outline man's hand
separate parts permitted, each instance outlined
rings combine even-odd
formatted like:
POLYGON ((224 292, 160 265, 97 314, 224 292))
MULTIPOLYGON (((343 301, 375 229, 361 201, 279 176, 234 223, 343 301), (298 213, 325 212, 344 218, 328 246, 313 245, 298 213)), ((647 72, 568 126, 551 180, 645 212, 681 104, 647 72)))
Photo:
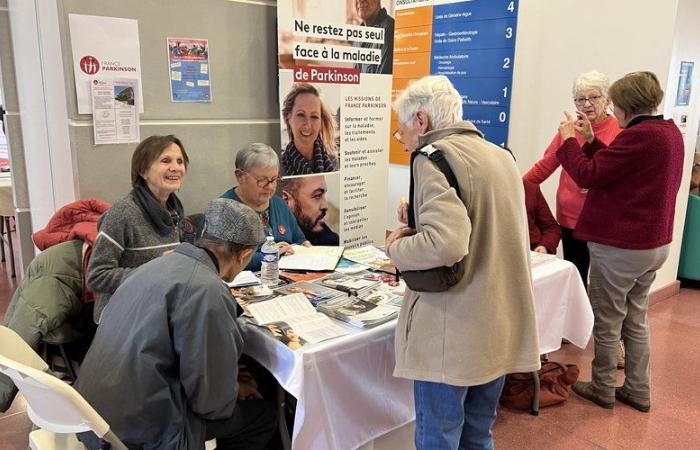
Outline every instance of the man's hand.
POLYGON ((302 245, 303 246, 309 248, 307 247, 312 247, 312 244, 307 240, 303 242, 302 245))
POLYGON ((286 242, 280 242, 276 244, 278 247, 280 256, 287 254, 292 255, 290 254, 294 254, 294 251, 293 246, 286 242))
POLYGON ((385 248, 388 250, 391 245, 397 240, 401 238, 415 234, 416 230, 413 229, 406 226, 402 226, 392 231, 386 239, 385 244, 385 248))

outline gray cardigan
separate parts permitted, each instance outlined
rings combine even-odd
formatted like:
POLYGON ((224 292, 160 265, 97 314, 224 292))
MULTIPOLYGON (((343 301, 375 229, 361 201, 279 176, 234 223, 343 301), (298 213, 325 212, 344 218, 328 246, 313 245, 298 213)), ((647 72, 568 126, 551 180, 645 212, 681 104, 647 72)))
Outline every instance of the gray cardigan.
POLYGON ((171 233, 166 236, 160 235, 151 223, 146 213, 135 201, 130 193, 124 198, 116 202, 100 219, 98 236, 94 245, 88 268, 87 287, 97 294, 94 311, 95 322, 99 323, 100 316, 110 297, 116 290, 124 277, 133 269, 161 255, 166 251, 174 249, 179 243, 179 229, 174 226, 171 233))

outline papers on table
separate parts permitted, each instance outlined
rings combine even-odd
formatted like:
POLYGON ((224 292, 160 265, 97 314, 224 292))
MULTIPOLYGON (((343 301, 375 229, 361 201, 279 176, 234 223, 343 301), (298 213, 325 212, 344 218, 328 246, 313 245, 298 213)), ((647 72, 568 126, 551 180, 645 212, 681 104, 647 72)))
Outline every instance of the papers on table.
POLYGON ((354 249, 349 249, 344 252, 344 258, 364 265, 372 269, 392 273, 396 273, 396 268, 388 257, 385 252, 372 245, 368 245, 354 249))
POLYGON ((290 255, 286 255, 280 258, 279 267, 280 270, 328 271, 333 271, 336 267, 343 254, 343 247, 327 246, 316 246, 308 247, 293 245, 294 254, 290 255))
POLYGON ((251 286, 260 285, 261 281, 250 271, 242 271, 235 277, 233 281, 226 284, 232 288, 244 287, 251 286))
MULTIPOLYGON (((348 331, 332 321, 326 316, 317 312, 312 305, 303 294, 298 293, 248 305, 248 310, 259 325, 278 324, 286 324, 294 330, 295 334, 308 342, 314 343, 335 337, 345 335, 348 331)), ((283 326, 277 325, 280 330, 283 326)))

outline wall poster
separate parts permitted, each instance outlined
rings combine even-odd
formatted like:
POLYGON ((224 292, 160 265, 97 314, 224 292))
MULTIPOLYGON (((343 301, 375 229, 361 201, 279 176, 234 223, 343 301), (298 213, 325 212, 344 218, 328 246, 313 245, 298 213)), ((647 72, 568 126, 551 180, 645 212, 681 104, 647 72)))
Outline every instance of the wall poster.
POLYGON ((208 39, 174 38, 167 38, 168 62, 171 102, 212 102, 210 76, 209 51, 208 39))
POLYGON ((390 127, 394 24, 392 2, 357 2, 353 0, 288 0, 278 2, 279 89, 282 148, 280 152, 281 172, 284 179, 282 188, 296 178, 298 183, 311 184, 325 194, 326 210, 299 220, 305 232, 330 232, 339 234, 340 244, 350 248, 369 244, 384 244, 386 223, 388 164, 388 147, 390 127))
POLYGON ((69 21, 74 72, 78 109, 78 114, 91 114, 91 82, 96 78, 104 81, 125 78, 136 79, 138 84, 138 97, 139 112, 143 114, 139 37, 137 20, 111 17, 69 14, 69 21))

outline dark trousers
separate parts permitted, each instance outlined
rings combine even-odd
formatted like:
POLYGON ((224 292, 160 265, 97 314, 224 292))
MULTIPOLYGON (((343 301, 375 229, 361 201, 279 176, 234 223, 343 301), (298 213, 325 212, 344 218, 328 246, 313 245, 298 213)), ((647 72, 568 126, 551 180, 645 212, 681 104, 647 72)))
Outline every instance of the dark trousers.
POLYGON ((218 450, 264 450, 277 430, 277 417, 273 405, 265 400, 245 400, 237 403, 233 416, 228 419, 206 422, 206 440, 216 438, 218 450))
MULTIPOLYGON (((206 440, 217 438, 217 450, 263 450, 277 431, 277 416, 273 404, 264 400, 245 400, 237 402, 233 415, 227 419, 212 421, 206 421, 206 440)), ((90 450, 110 448, 108 444, 106 445, 92 432, 78 433, 78 439, 90 450)), ((143 446, 123 442, 130 449, 139 449, 143 446)))
POLYGON ((574 230, 566 227, 561 227, 562 231, 562 239, 564 259, 570 261, 575 265, 579 272, 585 288, 587 289, 588 283, 588 277, 590 262, 589 249, 588 251, 587 241, 584 241, 577 239, 573 236, 574 230))

